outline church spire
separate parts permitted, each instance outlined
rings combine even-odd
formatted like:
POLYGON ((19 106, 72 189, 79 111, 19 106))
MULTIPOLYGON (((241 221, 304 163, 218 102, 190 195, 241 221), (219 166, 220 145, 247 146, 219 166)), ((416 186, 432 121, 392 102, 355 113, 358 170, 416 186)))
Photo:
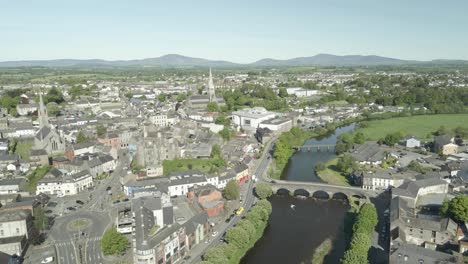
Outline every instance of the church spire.
POLYGON ((49 126, 48 117, 47 111, 43 101, 42 94, 41 90, 39 93, 40 100, 39 105, 38 117, 40 126, 40 128, 47 127, 49 126))
POLYGON ((212 76, 211 68, 210 66, 209 73, 208 88, 209 101, 212 102, 216 102, 215 89, 212 76))

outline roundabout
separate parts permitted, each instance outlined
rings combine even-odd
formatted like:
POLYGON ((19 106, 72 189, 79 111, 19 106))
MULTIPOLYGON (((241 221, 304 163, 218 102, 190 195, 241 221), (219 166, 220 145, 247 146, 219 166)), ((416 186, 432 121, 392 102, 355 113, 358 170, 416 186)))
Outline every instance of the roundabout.
POLYGON ((85 229, 90 226, 92 222, 90 219, 86 218, 79 218, 72 221, 67 224, 67 230, 72 231, 81 230, 85 229))

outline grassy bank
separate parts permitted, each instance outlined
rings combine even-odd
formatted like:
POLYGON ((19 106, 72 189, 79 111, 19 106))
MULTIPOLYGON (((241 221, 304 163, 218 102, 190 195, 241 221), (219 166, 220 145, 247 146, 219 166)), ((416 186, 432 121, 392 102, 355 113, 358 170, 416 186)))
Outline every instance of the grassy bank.
POLYGON ((321 264, 323 263, 326 256, 331 252, 332 248, 332 241, 330 238, 326 238, 315 250, 311 261, 312 264, 321 264))
POLYGON ((337 185, 343 185, 348 186, 350 185, 347 178, 338 171, 337 171, 336 167, 338 160, 338 158, 334 158, 324 163, 325 169, 321 171, 316 171, 317 176, 327 183, 337 185))
POLYGON ((362 132, 365 136, 367 138, 371 140, 377 140, 384 137, 388 134, 402 131, 405 134, 410 134, 415 135, 421 138, 427 138, 427 135, 437 130, 440 126, 444 126, 449 130, 468 123, 468 114, 442 114, 440 115, 421 115, 406 117, 399 117, 382 120, 367 121, 368 127, 356 129, 356 132, 362 132))
POLYGON ((27 176, 28 180, 28 182, 26 186, 26 190, 31 193, 35 193, 36 191, 38 181, 42 179, 49 171, 51 168, 51 166, 43 166, 36 168, 34 171, 27 176))

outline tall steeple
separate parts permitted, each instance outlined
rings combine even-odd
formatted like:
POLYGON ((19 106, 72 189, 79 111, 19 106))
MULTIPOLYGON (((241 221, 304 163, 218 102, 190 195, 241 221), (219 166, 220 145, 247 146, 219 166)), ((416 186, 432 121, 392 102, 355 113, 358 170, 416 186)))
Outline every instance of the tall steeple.
POLYGON ((212 102, 216 102, 215 88, 214 85, 212 76, 211 67, 209 70, 209 74, 208 85, 207 83, 208 89, 209 101, 212 102))
POLYGON ((40 128, 47 127, 49 127, 49 124, 47 111, 45 106, 43 102, 42 93, 41 91, 39 95, 40 96, 40 100, 38 114, 38 118, 40 126, 40 128))

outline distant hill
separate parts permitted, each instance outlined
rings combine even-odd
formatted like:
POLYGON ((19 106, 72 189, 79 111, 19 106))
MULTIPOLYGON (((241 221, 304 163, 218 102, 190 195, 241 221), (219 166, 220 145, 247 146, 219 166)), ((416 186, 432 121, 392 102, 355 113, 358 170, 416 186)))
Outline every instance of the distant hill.
POLYGON ((328 54, 319 54, 314 56, 308 57, 300 57, 286 60, 264 59, 250 64, 256 66, 324 66, 361 66, 392 65, 398 65, 418 63, 415 61, 409 61, 377 56, 371 55, 370 56, 352 55, 340 56, 328 54))
POLYGON ((57 67, 69 67, 76 66, 80 67, 119 66, 144 66, 167 67, 194 67, 198 66, 207 67, 237 67, 250 66, 259 67, 266 66, 270 67, 279 66, 370 66, 387 65, 391 66, 417 64, 437 64, 468 65, 468 61, 460 60, 445 60, 419 61, 403 60, 372 55, 367 56, 357 55, 352 55, 340 56, 328 54, 320 54, 308 57, 301 57, 284 60, 279 60, 268 58, 264 59, 248 64, 239 64, 227 61, 217 60, 211 60, 200 58, 189 57, 176 54, 170 54, 159 57, 134 60, 117 60, 113 61, 96 59, 84 60, 70 59, 48 60, 38 60, 10 61, 0 62, 0 67, 19 67, 34 66, 57 67))

